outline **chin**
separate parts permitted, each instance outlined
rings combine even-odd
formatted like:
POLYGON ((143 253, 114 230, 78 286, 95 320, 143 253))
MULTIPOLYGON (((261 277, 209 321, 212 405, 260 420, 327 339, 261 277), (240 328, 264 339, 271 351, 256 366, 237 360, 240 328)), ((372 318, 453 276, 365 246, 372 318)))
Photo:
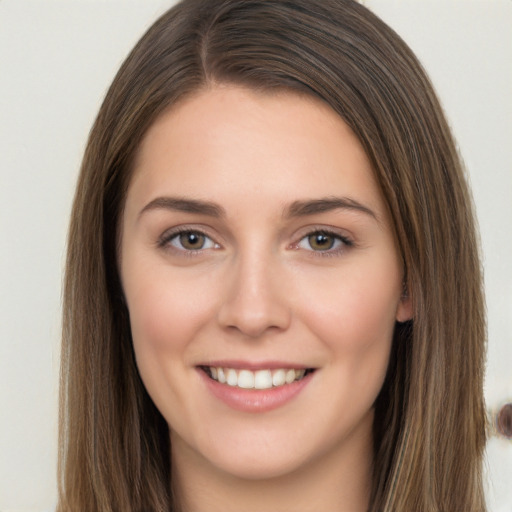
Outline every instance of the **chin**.
POLYGON ((285 432, 280 429, 275 430, 267 428, 260 429, 247 427, 242 433, 243 424, 237 424, 238 432, 234 433, 237 429, 224 430, 215 432, 202 432, 183 440, 175 431, 171 433, 171 444, 174 448, 173 452, 178 457, 185 456, 190 462, 195 459, 194 465, 206 471, 244 480, 266 480, 280 478, 297 471, 301 468, 307 466, 311 456, 304 447, 313 443, 310 435, 308 443, 299 436, 290 435, 289 429, 285 432))
POLYGON ((254 481, 257 480, 269 480, 282 478, 299 470, 303 466, 305 461, 300 460, 296 457, 290 457, 291 454, 275 455, 270 457, 253 452, 251 453, 238 453, 234 456, 229 458, 225 457, 224 458, 210 461, 216 467, 223 472, 228 474, 235 478, 254 481))

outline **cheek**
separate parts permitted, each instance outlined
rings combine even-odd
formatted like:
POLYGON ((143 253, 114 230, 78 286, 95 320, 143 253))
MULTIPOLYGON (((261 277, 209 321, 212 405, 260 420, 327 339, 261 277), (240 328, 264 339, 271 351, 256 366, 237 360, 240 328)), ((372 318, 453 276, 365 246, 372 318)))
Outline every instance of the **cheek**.
POLYGON ((182 424, 183 418, 190 417, 190 398, 182 384, 190 379, 192 371, 189 358, 193 353, 194 342, 211 317, 212 300, 207 287, 202 283, 189 279, 180 279, 178 275, 166 266, 145 264, 140 258, 137 265, 131 265, 130 272, 124 273, 123 285, 130 315, 130 321, 135 357, 139 373, 146 389, 156 406, 170 425, 178 427, 182 424))
POLYGON ((309 299, 303 313, 315 329, 320 331, 322 339, 326 340, 334 349, 352 351, 356 352, 374 344, 390 340, 396 320, 396 313, 400 295, 400 276, 399 269, 392 266, 381 265, 382 272, 379 267, 349 268, 346 271, 315 279, 315 287, 306 285, 304 291, 309 291, 309 299), (310 293, 312 289, 317 290, 314 296, 310 293))
POLYGON ((208 293, 209 287, 200 284, 191 279, 181 278, 169 268, 152 265, 131 265, 131 269, 123 283, 129 311, 133 342, 137 361, 141 375, 153 373, 159 368, 165 373, 165 367, 176 364, 177 360, 183 360, 179 357, 211 316, 210 312, 212 301, 208 293))
POLYGON ((379 259, 364 261, 358 260, 357 265, 347 265, 344 269, 324 278, 316 275, 316 288, 309 285, 304 288, 317 291, 306 304, 304 300, 303 317, 308 327, 324 345, 330 354, 331 365, 336 371, 331 374, 333 388, 346 391, 340 393, 340 403, 346 405, 350 403, 352 408, 361 412, 371 407, 382 386, 387 369, 396 317, 396 311, 401 291, 401 271, 394 258, 388 261, 381 254, 379 259))

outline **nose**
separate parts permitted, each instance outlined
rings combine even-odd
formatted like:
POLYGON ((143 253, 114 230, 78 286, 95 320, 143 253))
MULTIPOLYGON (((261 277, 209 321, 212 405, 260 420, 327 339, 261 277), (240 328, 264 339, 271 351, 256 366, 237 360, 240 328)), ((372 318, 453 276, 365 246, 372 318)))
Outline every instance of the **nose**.
POLYGON ((254 253, 244 258, 239 258, 232 268, 225 284, 225 293, 218 314, 218 320, 221 326, 225 329, 242 334, 249 338, 258 338, 271 331, 282 331, 288 329, 291 318, 291 310, 289 301, 286 297, 286 291, 278 263, 270 258, 261 257, 254 253))

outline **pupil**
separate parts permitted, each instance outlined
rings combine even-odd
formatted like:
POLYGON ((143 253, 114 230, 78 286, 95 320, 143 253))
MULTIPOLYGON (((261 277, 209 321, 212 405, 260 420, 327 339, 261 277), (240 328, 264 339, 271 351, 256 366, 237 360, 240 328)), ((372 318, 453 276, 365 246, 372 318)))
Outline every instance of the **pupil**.
POLYGON ((332 248, 334 241, 332 237, 328 235, 323 234, 315 234, 310 236, 310 244, 313 249, 319 249, 324 250, 332 248))
POLYGON ((190 249, 196 249, 201 248, 204 243, 204 236, 200 234, 192 232, 189 232, 180 234, 180 241, 183 247, 190 249))

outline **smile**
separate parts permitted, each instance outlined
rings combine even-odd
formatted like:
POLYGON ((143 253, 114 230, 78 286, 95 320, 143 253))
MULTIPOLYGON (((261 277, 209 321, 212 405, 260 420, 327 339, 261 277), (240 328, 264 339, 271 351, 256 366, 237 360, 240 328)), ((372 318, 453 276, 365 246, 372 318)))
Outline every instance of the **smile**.
POLYGON ((302 368, 298 369, 283 368, 277 369, 264 369, 253 371, 246 369, 239 369, 209 366, 201 366, 201 368, 212 380, 228 386, 244 389, 249 389, 262 390, 280 387, 302 380, 305 376, 314 370, 302 368))

